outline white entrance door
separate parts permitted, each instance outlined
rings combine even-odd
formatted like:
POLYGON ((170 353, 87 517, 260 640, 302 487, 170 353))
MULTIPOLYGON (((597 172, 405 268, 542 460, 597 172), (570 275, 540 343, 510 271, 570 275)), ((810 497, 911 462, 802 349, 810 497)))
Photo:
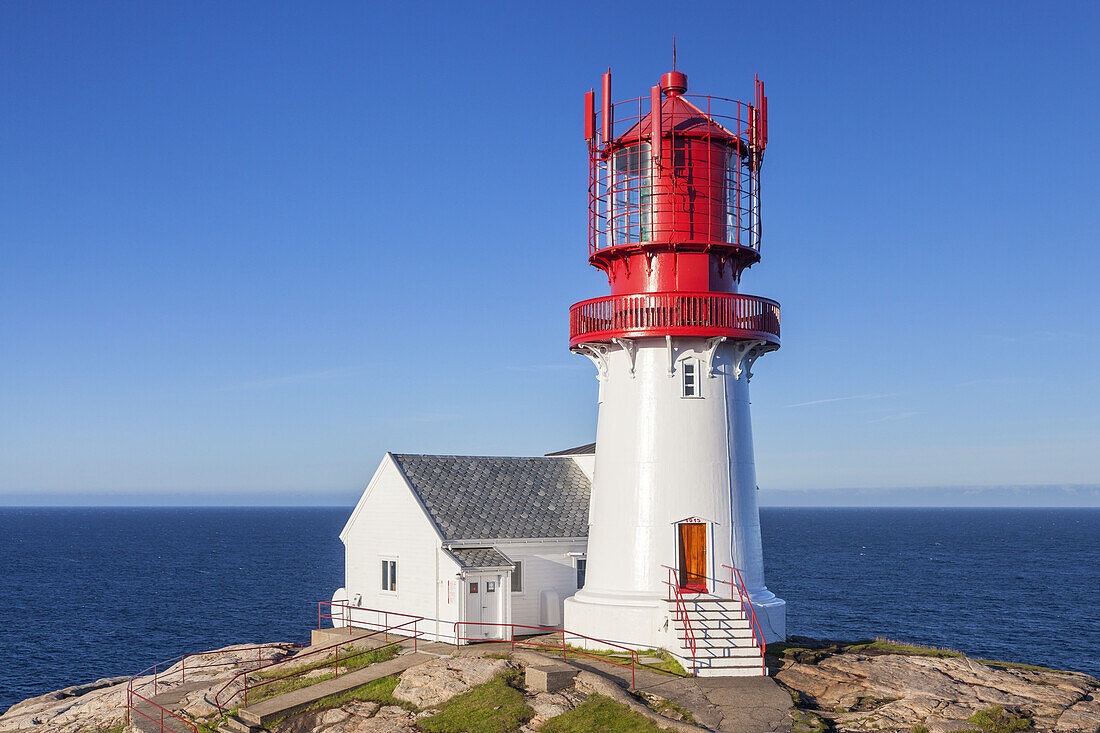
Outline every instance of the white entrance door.
POLYGON ((501 596, 501 579, 499 575, 469 577, 465 578, 466 588, 466 620, 469 624, 464 635, 472 639, 497 639, 506 638, 503 627, 492 625, 500 622, 501 596))

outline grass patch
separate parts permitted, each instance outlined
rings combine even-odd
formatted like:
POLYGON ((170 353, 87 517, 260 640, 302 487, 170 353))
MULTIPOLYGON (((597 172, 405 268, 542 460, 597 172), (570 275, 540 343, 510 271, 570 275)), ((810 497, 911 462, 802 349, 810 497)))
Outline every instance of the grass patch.
POLYGON ((999 706, 995 706, 985 710, 979 711, 966 720, 976 725, 985 733, 1013 733, 1017 731, 1032 730, 1033 724, 1029 718, 1010 712, 999 706))
MULTIPOLYGON (((271 682, 251 690, 248 697, 250 705, 294 690, 310 686, 334 678, 334 672, 330 671, 312 677, 292 676, 286 679, 277 679, 289 675, 300 675, 310 671, 328 669, 334 660, 330 655, 327 660, 292 668, 262 672, 258 676, 271 682)), ((382 649, 372 650, 349 648, 347 661, 342 657, 337 665, 343 674, 380 662, 396 658, 398 651, 398 646, 391 646, 382 649)))
POLYGON ((382 706, 399 706, 412 711, 417 711, 416 707, 409 703, 394 697, 393 692, 399 682, 399 675, 394 675, 374 680, 354 689, 324 697, 306 708, 274 721, 268 726, 272 729, 287 719, 304 713, 315 712, 341 707, 347 703, 357 701, 361 702, 370 701, 375 702, 382 706))
POLYGON ((665 717, 675 720, 682 721, 694 724, 694 719, 688 711, 675 703, 665 698, 650 693, 642 692, 633 692, 632 695, 651 710, 665 717))
POLYGON ((930 733, 928 728, 922 724, 917 724, 919 725, 914 726, 910 729, 910 733, 930 733))
POLYGON ((540 729, 540 733, 659 733, 664 730, 648 718, 605 696, 594 695, 575 709, 547 721, 540 729))
POLYGON ((430 733, 507 733, 515 730, 534 717, 534 712, 525 702, 524 693, 518 688, 521 672, 510 670, 488 683, 476 686, 444 703, 439 713, 417 721, 418 727, 430 733))
POLYGON ((794 733, 826 733, 830 730, 829 726, 824 719, 817 715, 803 710, 797 710, 792 728, 794 733))
POLYGON ((98 733, 123 733, 127 726, 125 722, 121 722, 113 726, 106 726, 99 729, 98 733))
POLYGON ((909 656, 922 656, 944 658, 957 658, 966 656, 960 652, 948 649, 928 647, 915 644, 908 644, 886 639, 875 639, 870 641, 862 641, 840 647, 841 652, 858 653, 873 656, 891 654, 899 654, 909 656))
MULTIPOLYGON (((687 673, 669 652, 662 649, 647 649, 636 651, 638 666, 662 673, 680 677, 688 677, 687 673)), ((566 657, 581 660, 595 658, 614 664, 623 665, 629 669, 631 657, 628 653, 621 651, 595 650, 586 649, 572 645, 567 645, 566 657)))

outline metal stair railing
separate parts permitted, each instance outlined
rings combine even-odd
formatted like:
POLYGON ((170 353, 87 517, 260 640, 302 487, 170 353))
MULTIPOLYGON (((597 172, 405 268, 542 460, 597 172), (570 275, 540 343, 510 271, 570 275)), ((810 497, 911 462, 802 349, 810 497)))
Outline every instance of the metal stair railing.
POLYGON ((692 660, 692 675, 697 676, 698 667, 697 660, 697 644, 687 610, 683 600, 681 591, 675 577, 675 569, 665 566, 669 571, 669 579, 666 583, 669 587, 669 601, 675 601, 675 605, 677 617, 681 620, 685 630, 685 635, 683 639, 685 650, 690 649, 692 660))
POLYGON ((766 643, 747 592, 744 587, 743 580, 738 569, 728 565, 722 565, 731 571, 731 588, 734 584, 733 580, 736 573, 737 586, 743 613, 751 617, 751 627, 753 635, 761 654, 762 670, 762 675, 767 677, 767 667, 765 658, 766 648, 766 643))

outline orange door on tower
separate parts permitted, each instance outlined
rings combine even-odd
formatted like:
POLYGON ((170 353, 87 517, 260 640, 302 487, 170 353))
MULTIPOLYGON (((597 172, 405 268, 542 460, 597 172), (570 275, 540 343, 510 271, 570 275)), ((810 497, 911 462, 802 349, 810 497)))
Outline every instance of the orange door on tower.
POLYGON ((680 576, 679 581, 681 589, 696 592, 706 592, 706 525, 702 523, 685 523, 679 525, 679 560, 680 576))

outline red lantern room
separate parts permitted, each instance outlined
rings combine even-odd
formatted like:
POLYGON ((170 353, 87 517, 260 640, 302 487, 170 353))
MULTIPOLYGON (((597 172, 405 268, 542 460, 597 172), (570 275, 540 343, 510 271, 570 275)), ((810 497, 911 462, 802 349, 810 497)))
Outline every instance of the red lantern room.
POLYGON ((571 346, 623 337, 690 335, 762 340, 779 346, 779 307, 771 300, 737 294, 742 271, 760 260, 760 170, 767 139, 767 100, 758 80, 753 104, 707 95, 688 95, 686 74, 672 70, 646 96, 612 104, 610 96, 610 72, 603 75, 602 106, 597 112, 593 90, 585 96, 585 133, 590 155, 589 198, 589 262, 607 274, 613 295, 576 304, 571 310, 571 346))

